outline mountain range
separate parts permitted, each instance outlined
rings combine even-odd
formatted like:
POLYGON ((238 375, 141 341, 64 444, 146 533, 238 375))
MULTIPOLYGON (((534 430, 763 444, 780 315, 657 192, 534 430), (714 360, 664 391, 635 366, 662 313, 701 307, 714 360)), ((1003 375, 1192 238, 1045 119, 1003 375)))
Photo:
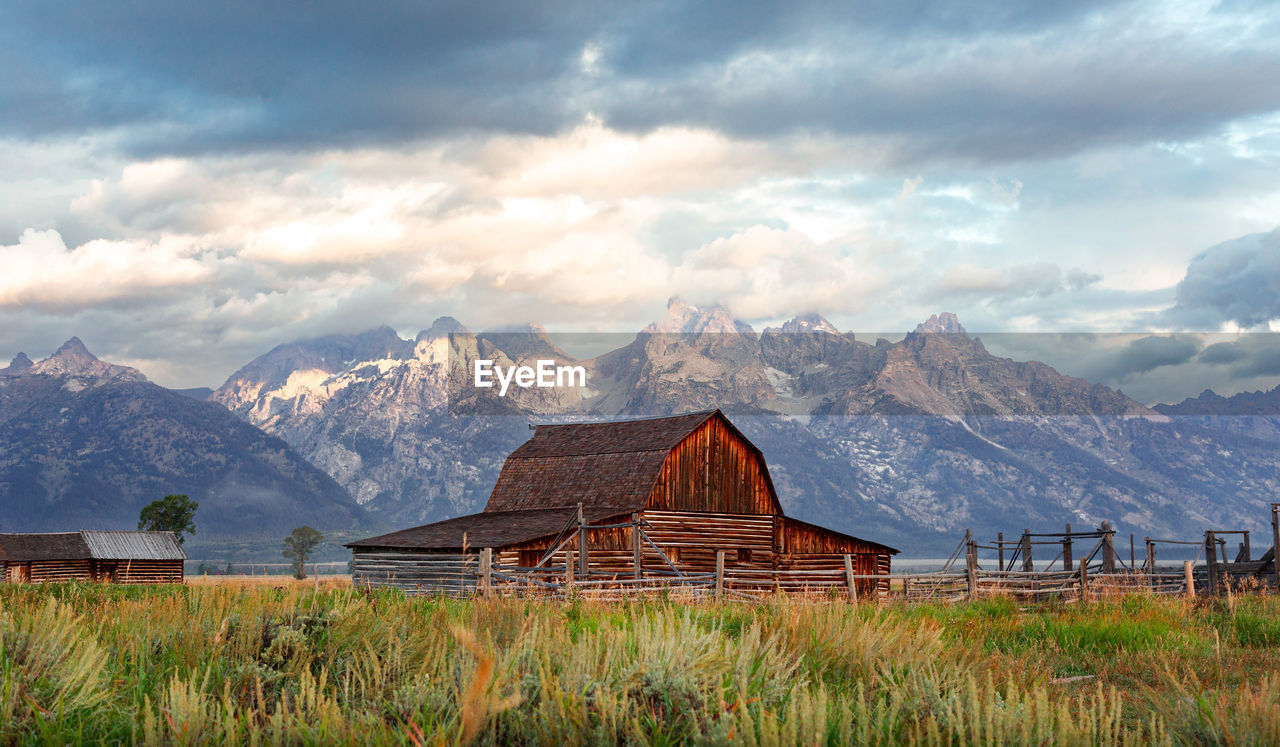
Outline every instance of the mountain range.
POLYGON ((0 531, 50 531, 89 528, 118 529, 135 527, 142 506, 169 493, 188 493, 200 503, 197 525, 200 536, 278 536, 298 525, 299 516, 329 525, 351 525, 364 521, 364 512, 331 477, 313 466, 280 439, 242 421, 217 404, 192 398, 153 384, 138 370, 98 360, 74 337, 39 364, 20 354, 0 374, 0 506, 0 531))
MULTIPOLYGON (((141 387, 158 405, 133 418, 134 426, 190 408, 189 427, 231 433, 233 424, 258 435, 238 437, 247 450, 236 464, 271 464, 257 472, 228 468, 191 491, 221 484, 275 486, 275 507, 318 525, 398 528, 475 511, 482 506, 506 455, 530 436, 530 423, 649 416, 719 407, 763 450, 787 513, 896 546, 916 555, 950 551, 967 527, 983 536, 1030 527, 1094 526, 1103 519, 1141 536, 1195 538, 1206 528, 1259 528, 1280 483, 1280 429, 1272 416, 1220 417, 1248 400, 1205 395, 1180 405, 1149 408, 1108 387, 1063 375, 1044 363, 1016 361, 994 355, 951 314, 937 314, 897 341, 859 339, 813 313, 758 332, 719 307, 697 307, 672 299, 665 317, 633 335, 593 340, 602 353, 577 358, 570 341, 533 326, 493 333, 474 333, 447 316, 407 340, 388 327, 285 343, 246 364, 202 402, 200 391, 168 392, 146 382, 140 373, 62 351, 36 365, 24 357, 0 372, 0 402, 33 388, 50 402, 24 420, 54 433, 68 429, 60 400, 141 387), (514 389, 505 397, 469 386, 473 362, 483 357, 505 367, 547 358, 587 370, 586 386, 514 389), (256 455, 275 443, 275 462, 256 455)), ((110 464, 122 476, 129 460, 63 445, 53 449, 38 429, 11 436, 31 454, 0 451, 0 479, 11 490, 23 464, 43 464, 45 477, 20 483, 45 490, 47 511, 72 513, 89 492, 49 478, 59 463, 110 464)), ((76 429, 117 431, 125 425, 103 415, 82 415, 76 429)), ((154 474, 159 453, 133 455, 154 474)), ((166 427, 147 425, 147 433, 170 433, 166 427)), ((0 430, 13 418, 0 413, 0 430)))

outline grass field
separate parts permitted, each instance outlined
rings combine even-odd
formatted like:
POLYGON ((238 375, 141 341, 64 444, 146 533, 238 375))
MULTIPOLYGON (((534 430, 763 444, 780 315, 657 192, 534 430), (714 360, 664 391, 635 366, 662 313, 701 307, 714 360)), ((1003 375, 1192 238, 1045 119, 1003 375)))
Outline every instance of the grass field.
POLYGON ((779 600, 755 606, 666 603, 599 604, 523 600, 457 601, 360 592, 331 582, 320 588, 282 581, 280 585, 216 584, 150 588, 98 585, 0 586, 0 743, 139 742, 180 743, 658 743, 832 744, 843 743, 1280 743, 1280 599, 1253 597, 1195 602, 1141 598, 1023 610, 1011 602, 882 608, 779 600))

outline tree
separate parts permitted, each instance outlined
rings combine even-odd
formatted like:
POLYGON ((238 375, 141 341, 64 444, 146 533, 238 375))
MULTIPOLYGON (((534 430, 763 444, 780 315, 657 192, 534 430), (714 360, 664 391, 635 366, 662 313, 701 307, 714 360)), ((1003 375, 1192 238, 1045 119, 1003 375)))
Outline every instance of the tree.
POLYGON ((293 570, 295 578, 300 579, 306 578, 305 563, 312 552, 324 538, 322 533, 308 526, 302 526, 294 529, 292 533, 284 539, 284 545, 283 556, 293 561, 293 570))
POLYGON ((194 516, 199 504, 184 494, 170 494, 145 506, 140 513, 138 529, 150 531, 172 531, 181 545, 184 541, 183 533, 195 535, 194 516))

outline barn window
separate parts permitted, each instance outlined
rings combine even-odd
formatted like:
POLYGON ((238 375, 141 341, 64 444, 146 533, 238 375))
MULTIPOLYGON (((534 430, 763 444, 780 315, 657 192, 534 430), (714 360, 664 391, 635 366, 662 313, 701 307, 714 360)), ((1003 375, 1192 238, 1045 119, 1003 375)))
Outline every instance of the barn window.
POLYGON ((736 559, 738 563, 747 563, 751 562, 751 549, 747 548, 737 548, 737 555, 736 559))
POLYGON ((533 549, 535 550, 519 550, 519 566, 524 567, 534 567, 538 563, 542 556, 544 551, 533 549))

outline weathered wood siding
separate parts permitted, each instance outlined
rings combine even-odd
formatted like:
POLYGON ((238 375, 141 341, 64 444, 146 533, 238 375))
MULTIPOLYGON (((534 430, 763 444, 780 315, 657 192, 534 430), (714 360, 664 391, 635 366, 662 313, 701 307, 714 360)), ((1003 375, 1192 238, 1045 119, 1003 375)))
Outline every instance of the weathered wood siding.
POLYGON ((646 504, 647 510, 654 510, 769 515, 779 514, 780 510, 766 480, 762 458, 720 418, 711 418, 673 448, 662 467, 656 484, 646 504))
POLYGON ((11 583, 23 582, 34 583, 76 581, 140 584, 182 583, 184 579, 183 560, 98 561, 87 559, 70 560, 45 560, 16 563, 12 562, 0 570, 0 581, 11 583))
POLYGON ((783 530, 780 537, 780 551, 786 553, 831 553, 840 555, 848 553, 874 553, 888 552, 879 545, 852 537, 818 526, 789 518, 782 518, 781 523, 783 530))
POLYGON ((452 553, 416 552, 408 550, 391 550, 363 549, 353 552, 353 587, 387 587, 400 589, 409 594, 424 594, 443 593, 458 596, 475 593, 479 553, 452 553))
POLYGON ((131 561, 112 561, 113 568, 104 563, 97 569, 95 574, 98 580, 129 584, 159 584, 182 583, 184 579, 183 560, 135 560, 131 561))
POLYGON ((80 560, 55 560, 33 561, 28 564, 28 582, 33 583, 71 581, 87 581, 94 580, 92 568, 92 561, 88 559, 80 560))

